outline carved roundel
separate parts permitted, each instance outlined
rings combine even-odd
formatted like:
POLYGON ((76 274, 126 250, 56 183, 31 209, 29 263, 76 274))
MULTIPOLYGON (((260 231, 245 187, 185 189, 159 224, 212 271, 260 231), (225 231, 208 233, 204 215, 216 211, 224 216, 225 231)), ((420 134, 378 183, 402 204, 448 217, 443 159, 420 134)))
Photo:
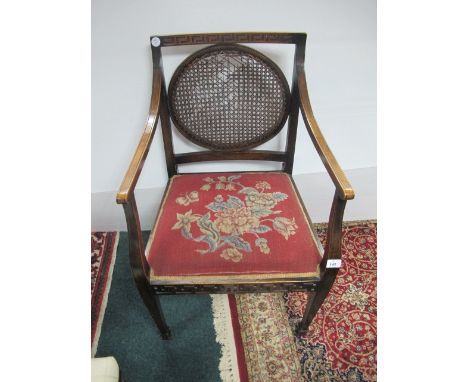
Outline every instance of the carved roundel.
POLYGON ((283 126, 288 116, 290 94, 288 84, 281 70, 269 59, 260 53, 244 46, 231 44, 213 46, 200 50, 189 57, 176 69, 169 86, 169 105, 172 118, 176 127, 185 137, 201 146, 214 150, 241 150, 257 146, 275 136, 283 126))

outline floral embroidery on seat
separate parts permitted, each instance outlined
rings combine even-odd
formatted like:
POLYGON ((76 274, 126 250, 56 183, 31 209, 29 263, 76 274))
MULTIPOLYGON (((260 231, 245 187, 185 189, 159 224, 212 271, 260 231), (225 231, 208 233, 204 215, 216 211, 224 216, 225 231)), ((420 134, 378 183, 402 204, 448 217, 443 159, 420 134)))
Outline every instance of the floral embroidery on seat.
MULTIPOLYGON (((298 227, 294 218, 289 218, 278 216, 282 211, 273 209, 280 203, 288 198, 287 194, 280 192, 268 192, 264 190, 271 190, 271 185, 265 181, 257 181, 254 187, 247 187, 239 182, 241 175, 219 176, 216 180, 211 177, 207 177, 203 179, 206 183, 201 186, 201 191, 208 191, 213 188, 217 190, 236 191, 237 195, 217 195, 212 202, 205 206, 209 211, 205 215, 195 214, 190 210, 182 214, 177 213, 177 222, 173 225, 172 230, 180 230, 182 235, 185 239, 207 244, 208 248, 195 250, 201 254, 211 253, 225 246, 230 246, 223 249, 220 255, 224 259, 238 263, 242 260, 244 253, 252 252, 251 244, 248 240, 250 236, 255 238, 254 244, 262 254, 270 254, 270 249, 267 239, 260 237, 261 234, 274 230, 283 236, 285 240, 296 233, 298 227), (197 224, 201 235, 194 237, 191 230, 193 222, 197 224)), ((184 196, 176 198, 176 203, 186 206, 199 201, 197 191, 192 191, 184 196)))
POLYGON ((221 253, 221 257, 225 258, 227 260, 231 260, 235 262, 239 262, 242 258, 243 256, 241 252, 240 252, 235 248, 227 248, 221 253))
POLYGON ((191 203, 193 203, 199 201, 199 195, 197 191, 193 191, 189 193, 184 194, 186 195, 185 196, 181 196, 177 198, 176 199, 176 203, 180 204, 181 205, 187 206, 191 203))

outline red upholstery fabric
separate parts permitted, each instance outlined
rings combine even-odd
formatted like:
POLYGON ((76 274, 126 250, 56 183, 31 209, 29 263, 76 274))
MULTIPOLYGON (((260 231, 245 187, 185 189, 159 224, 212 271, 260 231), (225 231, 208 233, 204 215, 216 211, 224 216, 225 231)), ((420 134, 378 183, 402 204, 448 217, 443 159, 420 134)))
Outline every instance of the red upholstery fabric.
POLYGON ((296 277, 317 277, 321 257, 308 220, 297 196, 289 175, 283 173, 257 172, 255 173, 217 173, 180 175, 174 176, 169 184, 147 247, 147 257, 152 270, 152 282, 187 278, 194 279, 226 279, 296 277))

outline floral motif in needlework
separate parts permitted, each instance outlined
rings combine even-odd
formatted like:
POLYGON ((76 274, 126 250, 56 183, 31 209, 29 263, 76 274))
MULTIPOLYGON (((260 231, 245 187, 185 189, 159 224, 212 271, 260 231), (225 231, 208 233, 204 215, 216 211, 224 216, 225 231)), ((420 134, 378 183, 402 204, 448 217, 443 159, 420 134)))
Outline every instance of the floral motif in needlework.
MULTIPOLYGON (((200 191, 219 190, 232 191, 227 195, 216 195, 212 202, 205 206, 208 211, 204 214, 194 214, 191 209, 182 214, 177 213, 177 220, 172 229, 181 231, 182 236, 186 239, 205 244, 205 248, 195 250, 201 254, 212 253, 222 248, 220 256, 228 261, 240 262, 246 253, 252 252, 252 246, 255 245, 262 254, 268 255, 270 251, 268 240, 261 235, 267 232, 276 231, 286 240, 291 236, 296 234, 298 227, 294 218, 280 216, 281 210, 276 209, 277 205, 288 198, 287 194, 277 191, 269 192, 271 185, 265 181, 257 181, 254 186, 246 186, 240 183, 241 175, 220 176, 215 179, 208 177, 202 179, 205 183, 200 187, 200 191), (192 229, 192 224, 196 224, 201 234, 195 237, 192 229)), ((185 206, 199 201, 198 191, 193 191, 175 199, 176 203, 185 206)))

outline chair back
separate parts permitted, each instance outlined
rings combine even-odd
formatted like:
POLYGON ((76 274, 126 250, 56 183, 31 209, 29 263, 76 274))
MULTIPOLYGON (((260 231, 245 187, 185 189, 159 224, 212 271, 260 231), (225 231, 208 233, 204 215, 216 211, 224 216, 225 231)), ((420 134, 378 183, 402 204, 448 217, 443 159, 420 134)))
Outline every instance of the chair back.
POLYGON ((182 62, 175 71, 167 88, 163 87, 161 117, 169 177, 177 172, 177 164, 215 160, 266 160, 283 162, 284 171, 292 173, 299 106, 296 75, 298 65, 303 65, 306 35, 301 33, 233 33, 229 34, 208 34, 165 36, 155 36, 151 38, 154 68, 162 73, 161 47, 206 44, 213 44, 194 53, 182 62), (281 69, 271 60, 260 52, 238 43, 267 43, 296 44, 295 60, 291 90, 281 69), (191 142, 208 149, 208 151, 174 154, 170 119, 178 131, 191 142), (249 150, 270 140, 280 132, 289 117, 287 143, 284 151, 249 150))

